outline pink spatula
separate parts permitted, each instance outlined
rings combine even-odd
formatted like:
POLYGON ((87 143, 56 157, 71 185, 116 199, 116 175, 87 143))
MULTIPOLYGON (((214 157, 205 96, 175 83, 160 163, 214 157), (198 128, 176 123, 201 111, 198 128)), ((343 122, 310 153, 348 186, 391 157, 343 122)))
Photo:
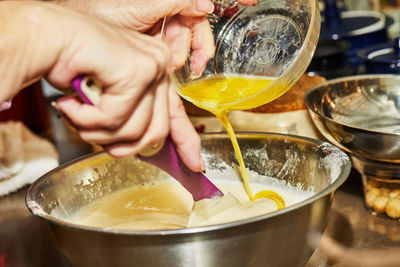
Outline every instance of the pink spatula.
POLYGON ((175 146, 170 137, 168 136, 165 141, 163 146, 160 151, 151 156, 146 156, 138 155, 137 157, 143 161, 154 165, 163 170, 169 174, 173 177, 187 190, 192 194, 194 200, 197 201, 206 198, 214 198, 223 196, 223 194, 203 173, 199 172, 194 172, 189 169, 182 161, 176 150, 175 146))
MULTIPOLYGON (((168 136, 165 141, 160 150, 155 150, 155 153, 137 155, 137 157, 143 161, 151 164, 165 171, 178 181, 182 186, 192 194, 194 200, 196 201, 207 198, 213 198, 222 197, 223 193, 201 172, 193 172, 184 164, 178 154, 174 144, 169 136, 168 136)), ((94 80, 84 76, 79 76, 71 83, 82 101, 91 105, 96 105, 100 99, 101 91, 101 87, 94 80)))

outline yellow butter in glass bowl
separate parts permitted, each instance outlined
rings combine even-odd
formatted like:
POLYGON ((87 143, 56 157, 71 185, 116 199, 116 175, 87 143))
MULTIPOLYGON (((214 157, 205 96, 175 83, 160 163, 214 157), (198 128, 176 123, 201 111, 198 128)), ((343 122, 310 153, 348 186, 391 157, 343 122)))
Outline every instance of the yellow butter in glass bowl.
MULTIPOLYGON (((179 94, 184 98, 197 106, 214 114, 225 128, 230 138, 239 163, 243 181, 249 200, 256 199, 251 190, 248 177, 239 146, 228 116, 229 111, 250 109, 272 101, 287 91, 300 77, 306 69, 315 49, 319 34, 319 20, 318 1, 310 0, 286 0, 276 1, 262 0, 253 6, 233 6, 231 1, 225 1, 219 8, 230 10, 229 15, 219 12, 219 16, 213 16, 211 21, 215 42, 215 55, 208 63, 205 69, 200 76, 193 71, 192 62, 195 58, 190 55, 185 65, 172 76, 172 80, 176 86, 179 94)), ((280 196, 273 192, 265 192, 256 194, 257 198, 264 197, 273 199, 283 207, 286 205, 280 196)))

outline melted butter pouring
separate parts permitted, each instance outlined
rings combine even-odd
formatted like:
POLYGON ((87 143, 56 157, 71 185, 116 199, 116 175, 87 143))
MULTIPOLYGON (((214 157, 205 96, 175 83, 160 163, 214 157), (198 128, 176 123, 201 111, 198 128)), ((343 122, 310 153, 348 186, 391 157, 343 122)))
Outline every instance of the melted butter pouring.
MULTIPOLYGON (((68 220, 81 225, 119 229, 142 230, 174 229, 224 223, 248 218, 274 211, 276 203, 277 210, 285 207, 285 201, 280 195, 271 190, 262 190, 253 196, 250 185, 248 176, 238 142, 228 117, 229 110, 243 109, 239 100, 253 96, 273 82, 273 79, 247 76, 220 76, 198 81, 185 85, 179 93, 196 105, 213 113, 225 127, 230 138, 239 163, 244 188, 243 197, 250 201, 239 201, 236 195, 232 195, 230 190, 224 193, 224 197, 216 200, 206 199, 194 203, 192 196, 179 184, 175 181, 161 181, 156 183, 135 186, 116 192, 112 193, 81 208, 68 220)), ((269 101, 273 100, 278 93, 279 87, 272 88, 269 101)))
MULTIPOLYGON (((285 203, 282 197, 278 194, 272 191, 260 191, 254 197, 250 187, 248 176, 239 145, 235 134, 228 117, 229 110, 243 109, 239 101, 255 95, 264 89, 274 81, 274 79, 262 77, 246 76, 215 76, 205 79, 192 82, 183 86, 179 92, 183 97, 199 107, 213 113, 224 126, 229 136, 239 163, 243 183, 250 202, 260 198, 267 198, 273 200, 276 204, 278 209, 285 208, 285 203)), ((272 101, 277 93, 281 89, 278 87, 270 87, 271 99, 266 99, 266 101, 272 101)))

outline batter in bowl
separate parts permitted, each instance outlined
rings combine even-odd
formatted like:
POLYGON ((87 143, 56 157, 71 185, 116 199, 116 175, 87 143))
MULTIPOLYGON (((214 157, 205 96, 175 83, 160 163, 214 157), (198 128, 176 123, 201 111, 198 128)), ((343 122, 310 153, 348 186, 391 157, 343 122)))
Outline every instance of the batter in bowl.
MULTIPOLYGON (((68 221, 75 224, 95 227, 131 230, 163 230, 212 225, 241 220, 269 213, 277 210, 277 205, 272 199, 262 198, 250 202, 241 181, 219 179, 213 182, 226 194, 223 198, 215 199, 206 199, 194 202, 192 196, 176 180, 172 179, 135 186, 118 191, 96 200, 77 211, 68 221)), ((274 186, 257 183, 250 183, 254 190, 273 190, 283 197, 287 206, 297 203, 308 197, 312 193, 285 186, 274 186)))

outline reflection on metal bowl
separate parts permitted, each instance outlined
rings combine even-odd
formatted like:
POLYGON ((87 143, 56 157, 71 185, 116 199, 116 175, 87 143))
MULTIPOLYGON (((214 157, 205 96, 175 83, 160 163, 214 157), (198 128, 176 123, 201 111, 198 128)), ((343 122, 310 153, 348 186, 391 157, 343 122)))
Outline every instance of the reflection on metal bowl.
MULTIPOLYGON (((310 197, 285 209, 250 219, 229 223, 204 227, 154 231, 134 231, 88 227, 71 224, 61 219, 69 216, 81 207, 100 197, 144 181, 166 179, 167 175, 158 169, 133 157, 116 160, 103 153, 93 154, 60 167, 42 177, 31 186, 27 194, 27 205, 32 213, 48 222, 61 248, 68 259, 75 266, 250 266, 303 266, 313 253, 316 244, 307 241, 311 232, 322 233, 325 228, 333 193, 348 177, 351 166, 350 160, 346 154, 331 144, 317 140, 280 134, 248 133, 240 133, 238 139, 247 167, 254 172, 279 179, 289 186, 300 186, 304 189, 313 191, 310 197)), ((202 135, 202 155, 206 162, 207 173, 213 172, 211 179, 238 179, 238 177, 226 177, 226 173, 234 172, 236 157, 232 149, 230 140, 225 133, 202 135)))
POLYGON ((348 152, 359 157, 374 160, 400 163, 400 77, 393 75, 367 75, 363 76, 356 76, 333 80, 315 87, 308 92, 305 97, 305 101, 318 128, 324 135, 327 138, 348 152))
POLYGON ((400 75, 369 75, 348 77, 329 81, 310 90, 305 97, 305 102, 318 129, 327 139, 352 155, 354 166, 362 175, 367 206, 379 213, 385 213, 393 218, 400 218, 400 204, 395 213, 387 209, 387 203, 390 207, 391 196, 398 197, 391 193, 400 192, 400 75), (375 198, 380 199, 380 204, 375 203, 375 198), (369 194, 371 190, 375 192, 373 196, 369 194))

